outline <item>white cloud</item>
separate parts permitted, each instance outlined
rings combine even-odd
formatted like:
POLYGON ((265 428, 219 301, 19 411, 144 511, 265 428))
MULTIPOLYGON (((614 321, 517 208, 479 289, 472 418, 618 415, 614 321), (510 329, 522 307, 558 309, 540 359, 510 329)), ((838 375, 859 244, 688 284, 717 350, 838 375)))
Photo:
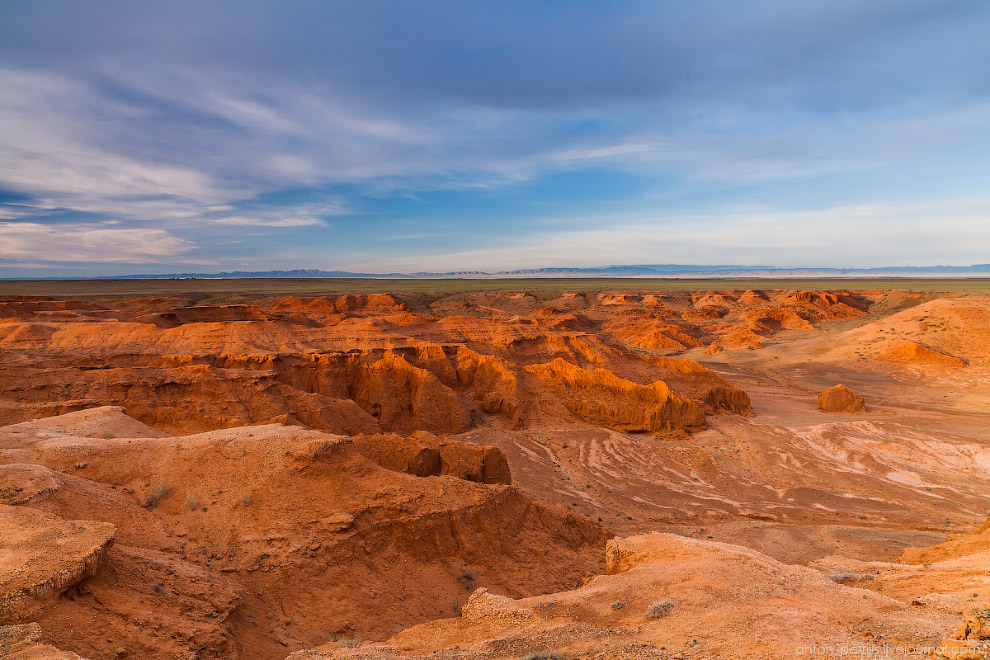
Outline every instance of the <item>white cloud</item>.
POLYGON ((6 91, 0 98, 0 182, 7 188, 34 196, 32 205, 40 209, 67 208, 71 210, 123 217, 160 220, 195 215, 200 204, 221 202, 244 193, 244 188, 221 184, 208 173, 160 154, 129 154, 99 134, 110 126, 131 126, 140 120, 129 106, 115 102, 88 85, 62 76, 0 68, 0 86, 6 91))
POLYGON ((0 258, 61 262, 130 263, 148 263, 174 259, 195 246, 190 242, 171 235, 166 230, 141 228, 127 229, 105 228, 101 225, 72 224, 68 225, 49 225, 27 222, 0 222, 0 258))
MULTIPOLYGON (((394 118, 331 89, 314 90, 296 82, 226 74, 169 70, 132 70, 119 63, 99 70, 104 87, 89 79, 39 71, 0 67, 0 186, 28 195, 37 211, 65 209, 108 217, 157 222, 161 226, 175 226, 225 210, 233 211, 239 204, 273 191, 343 182, 418 175, 433 176, 442 169, 443 140, 431 126, 433 118, 414 119, 408 112, 394 118), (124 94, 108 94, 107 88, 122 90, 124 94)), ((303 226, 296 224, 268 224, 267 220, 252 226, 303 226)), ((11 219, 13 211, 4 210, 4 219, 11 219)))
POLYGON ((554 230, 515 239, 502 239, 496 248, 435 253, 426 256, 376 260, 370 255, 368 261, 330 266, 365 272, 402 271, 445 271, 478 270, 493 271, 543 267, 591 267, 618 264, 727 264, 790 267, 866 267, 908 265, 968 265, 987 262, 990 243, 990 199, 969 199, 952 202, 894 206, 880 205, 845 206, 813 211, 782 211, 670 216, 635 214, 571 219, 570 225, 595 228, 554 230))
POLYGON ((255 227, 290 228, 320 226, 325 226, 325 222, 317 218, 293 218, 271 219, 238 216, 213 219, 212 222, 225 225, 255 227))

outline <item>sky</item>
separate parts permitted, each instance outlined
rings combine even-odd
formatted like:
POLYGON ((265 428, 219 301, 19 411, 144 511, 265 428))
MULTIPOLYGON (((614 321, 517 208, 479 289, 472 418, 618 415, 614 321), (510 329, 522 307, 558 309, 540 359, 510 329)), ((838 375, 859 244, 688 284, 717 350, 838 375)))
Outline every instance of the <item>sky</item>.
POLYGON ((0 278, 314 268, 368 272, 457 271, 668 263, 824 267, 990 263, 990 3, 982 0, 766 0, 473 2, 284 0, 276 1, 6 0, 0 4, 0 278))

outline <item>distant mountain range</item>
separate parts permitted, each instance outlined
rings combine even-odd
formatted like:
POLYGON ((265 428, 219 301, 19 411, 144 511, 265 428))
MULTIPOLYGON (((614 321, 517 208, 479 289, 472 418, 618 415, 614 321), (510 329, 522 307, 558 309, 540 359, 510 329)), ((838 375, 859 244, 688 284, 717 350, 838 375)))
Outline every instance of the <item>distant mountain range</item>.
POLYGON ((230 271, 214 273, 139 274, 122 276, 107 276, 93 279, 262 278, 375 278, 420 279, 458 278, 469 279, 508 278, 593 277, 728 278, 732 277, 763 278, 860 277, 967 277, 990 276, 990 263, 967 266, 905 266, 866 268, 784 268, 764 266, 655 264, 657 265, 616 265, 587 268, 553 268, 523 269, 493 272, 475 271, 364 273, 358 272, 311 269, 257 271, 230 271))

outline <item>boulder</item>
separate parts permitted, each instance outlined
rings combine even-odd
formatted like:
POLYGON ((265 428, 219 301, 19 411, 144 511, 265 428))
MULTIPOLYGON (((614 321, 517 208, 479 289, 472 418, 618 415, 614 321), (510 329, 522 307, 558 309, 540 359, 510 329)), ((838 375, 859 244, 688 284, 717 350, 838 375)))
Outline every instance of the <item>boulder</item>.
POLYGON ((855 393, 854 391, 842 384, 838 384, 821 392, 818 396, 818 406, 820 410, 827 412, 845 412, 849 413, 862 412, 866 410, 863 397, 855 393))
POLYGON ((751 402, 747 393, 740 388, 730 385, 719 385, 710 389, 705 396, 705 403, 709 405, 716 411, 726 411, 742 415, 747 415, 751 414, 751 402))

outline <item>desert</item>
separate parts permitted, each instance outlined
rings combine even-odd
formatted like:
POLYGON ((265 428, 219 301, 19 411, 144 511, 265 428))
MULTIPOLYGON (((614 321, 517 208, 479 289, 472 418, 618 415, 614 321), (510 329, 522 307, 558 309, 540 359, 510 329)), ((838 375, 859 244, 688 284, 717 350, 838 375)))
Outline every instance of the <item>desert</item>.
POLYGON ((952 658, 980 657, 990 590, 984 570, 989 538, 990 299, 979 281, 920 287, 791 289, 776 281, 698 290, 654 282, 526 285, 434 285, 431 292, 378 282, 379 292, 281 295, 284 284, 269 280, 269 291, 210 291, 210 283, 192 281, 170 295, 135 296, 95 282, 87 295, 29 295, 12 283, 0 301, 0 647, 10 658, 377 658, 785 658, 827 650, 882 648, 892 657, 915 657, 920 648, 952 658))
POLYGON ((620 2, 411 0, 0 0, 0 660, 990 660, 990 3, 985 0, 624 0, 620 2))

